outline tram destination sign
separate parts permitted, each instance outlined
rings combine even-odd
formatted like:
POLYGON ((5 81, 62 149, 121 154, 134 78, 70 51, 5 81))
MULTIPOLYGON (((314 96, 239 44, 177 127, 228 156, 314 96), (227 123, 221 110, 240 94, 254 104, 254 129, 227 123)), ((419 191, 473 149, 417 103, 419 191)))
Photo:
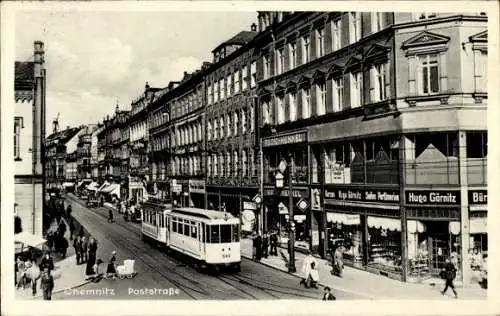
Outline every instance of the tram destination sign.
POLYGON ((460 204, 460 191, 450 190, 409 190, 405 192, 406 204, 417 205, 453 205, 460 204))
POLYGON ((300 143, 306 142, 307 136, 306 132, 301 132, 299 133, 289 134, 273 136, 273 137, 263 139, 262 146, 265 147, 279 146, 284 145, 300 143))

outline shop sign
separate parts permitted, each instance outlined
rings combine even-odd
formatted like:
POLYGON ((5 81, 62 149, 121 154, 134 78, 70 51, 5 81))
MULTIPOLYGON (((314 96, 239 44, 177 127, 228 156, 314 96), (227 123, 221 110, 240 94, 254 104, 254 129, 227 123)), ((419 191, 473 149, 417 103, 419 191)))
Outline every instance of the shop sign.
POLYGON ((487 204, 487 190, 469 190, 468 193, 468 200, 469 204, 487 204))
POLYGON ((289 212, 287 207, 286 207, 284 203, 280 202, 278 205, 278 208, 279 214, 288 214, 288 212, 289 212))
POLYGON ((172 184, 172 192, 177 193, 183 192, 182 191, 182 185, 178 184, 174 184, 173 186, 172 184))
POLYGON ((294 220, 298 222, 299 223, 300 223, 306 220, 306 215, 294 215, 294 220))
POLYGON ((257 206, 255 202, 251 202, 245 201, 243 203, 243 209, 246 210, 256 210, 257 208, 257 206))
POLYGON ((320 195, 320 190, 316 188, 315 189, 311 189, 311 209, 314 210, 320 210, 321 208, 320 195))
POLYGON ((204 194, 205 192, 205 182, 202 180, 189 180, 189 192, 192 193, 197 193, 204 194))
POLYGON ((285 145, 306 142, 307 136, 306 132, 301 132, 299 133, 282 135, 276 136, 269 138, 263 139, 262 146, 264 147, 268 147, 285 145))
POLYGON ((460 204, 460 191, 441 190, 437 190, 433 191, 426 190, 424 191, 406 191, 406 203, 414 205, 439 205, 460 204))
POLYGON ((330 166, 329 170, 330 171, 325 174, 325 180, 327 183, 336 184, 350 184, 351 182, 351 171, 349 167, 345 167, 337 165, 334 166, 330 166))
POLYGON ((344 200, 348 201, 371 202, 396 203, 399 203, 400 198, 399 196, 399 192, 394 190, 383 190, 361 189, 325 189, 324 197, 326 204, 330 200, 344 200))
MULTIPOLYGON (((268 188, 269 189, 264 189, 264 195, 278 195, 282 197, 289 197, 289 192, 291 192, 287 189, 280 190, 276 190, 268 188)), ((298 189, 293 189, 292 192, 292 196, 295 198, 304 198, 308 197, 308 190, 306 189, 302 190, 298 189)))

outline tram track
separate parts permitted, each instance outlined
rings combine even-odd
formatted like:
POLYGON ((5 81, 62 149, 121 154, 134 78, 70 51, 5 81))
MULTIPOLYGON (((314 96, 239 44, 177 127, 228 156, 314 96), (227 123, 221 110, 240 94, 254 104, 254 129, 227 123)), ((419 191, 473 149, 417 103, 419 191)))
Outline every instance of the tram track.
MULTIPOLYGON (((235 285, 219 276, 214 276, 217 280, 236 290, 229 293, 225 290, 221 290, 211 284, 201 282, 187 277, 167 265, 160 267, 155 266, 147 261, 158 261, 158 258, 153 257, 150 253, 144 252, 145 249, 140 246, 144 244, 142 240, 140 245, 136 245, 130 240, 125 241, 121 240, 112 240, 118 245, 128 250, 133 253, 144 253, 141 258, 138 259, 150 269, 154 271, 176 286, 184 292, 190 297, 194 299, 200 299, 200 298, 187 291, 190 291, 206 297, 201 299, 207 299, 214 298, 214 294, 219 299, 227 299, 228 293, 231 297, 236 296, 241 299, 260 299, 240 286, 235 285), (181 281, 190 283, 194 286, 188 286, 178 280, 171 277, 172 273, 183 280, 181 281), (210 288, 224 295, 220 295, 203 289, 204 288, 210 288), (169 273, 164 273, 165 269, 169 273)), ((84 202, 76 198, 70 197, 70 199, 89 211, 102 218, 107 219, 107 216, 102 212, 107 209, 103 207, 92 209, 87 208, 84 202)), ((160 250, 154 254, 161 256, 177 266, 187 265, 186 263, 171 257, 166 253, 157 248, 150 248, 160 250)), ((113 224, 118 226, 129 232, 139 237, 141 231, 122 222, 115 221, 113 224)), ((271 297, 278 298, 270 293, 266 293, 271 297)), ((193 268, 193 273, 196 270, 189 264, 189 269, 193 268)), ((206 276, 213 277, 208 275, 206 276)))

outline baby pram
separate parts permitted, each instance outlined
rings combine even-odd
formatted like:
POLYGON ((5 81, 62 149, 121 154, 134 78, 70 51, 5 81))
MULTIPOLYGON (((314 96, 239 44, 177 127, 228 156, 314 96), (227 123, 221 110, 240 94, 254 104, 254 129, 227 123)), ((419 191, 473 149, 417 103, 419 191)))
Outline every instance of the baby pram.
POLYGON ((124 260, 124 264, 117 267, 117 275, 120 279, 124 279, 126 278, 130 279, 136 276, 137 274, 134 269, 135 261, 136 260, 126 259, 128 260, 124 260))

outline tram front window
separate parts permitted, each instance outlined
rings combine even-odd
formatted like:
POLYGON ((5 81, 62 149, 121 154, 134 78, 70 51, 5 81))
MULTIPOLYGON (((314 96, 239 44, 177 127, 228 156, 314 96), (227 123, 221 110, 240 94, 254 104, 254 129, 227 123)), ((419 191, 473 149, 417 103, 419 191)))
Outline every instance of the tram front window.
POLYGON ((230 243, 231 241, 231 225, 220 225, 221 234, 221 243, 230 243))
POLYGON ((209 242, 212 243, 220 243, 220 238, 219 225, 212 225, 210 226, 209 227, 209 235, 210 237, 209 242))

